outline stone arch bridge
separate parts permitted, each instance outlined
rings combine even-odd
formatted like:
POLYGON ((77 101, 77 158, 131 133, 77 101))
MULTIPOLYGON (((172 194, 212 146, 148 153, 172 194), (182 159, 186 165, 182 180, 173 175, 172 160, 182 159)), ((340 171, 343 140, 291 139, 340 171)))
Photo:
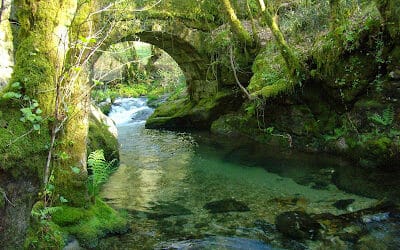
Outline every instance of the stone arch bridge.
MULTIPOLYGON (((218 90, 218 81, 212 72, 210 58, 209 54, 206 52, 207 42, 210 41, 210 33, 208 32, 188 27, 182 22, 171 20, 145 19, 147 20, 135 19, 120 23, 104 42, 103 49, 107 49, 110 45, 128 41, 139 41, 148 43, 156 46, 167 52, 177 63, 184 73, 188 87, 190 99, 196 102, 204 98, 208 98, 214 96, 218 90)), ((99 58, 98 54, 92 64, 99 58)))

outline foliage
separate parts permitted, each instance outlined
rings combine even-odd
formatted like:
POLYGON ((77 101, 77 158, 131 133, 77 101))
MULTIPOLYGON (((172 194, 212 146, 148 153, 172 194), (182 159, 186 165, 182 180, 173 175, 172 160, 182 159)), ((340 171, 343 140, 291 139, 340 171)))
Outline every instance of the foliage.
POLYGON ((376 113, 367 118, 372 121, 379 125, 386 126, 388 126, 392 124, 393 123, 394 115, 394 110, 393 106, 390 106, 383 110, 382 116, 376 113))
POLYGON ((335 77, 337 63, 342 55, 354 52, 362 46, 366 46, 367 43, 376 39, 374 36, 379 33, 380 27, 380 17, 375 7, 372 3, 365 3, 361 8, 359 7, 346 14, 346 18, 342 18, 340 23, 338 25, 334 26, 326 33, 322 33, 317 39, 313 47, 313 57, 317 64, 318 69, 321 75, 325 77, 335 77))
POLYGON ((26 122, 30 122, 32 125, 34 130, 38 131, 40 130, 43 119, 41 115, 43 111, 39 108, 39 104, 37 100, 33 99, 26 95, 21 94, 22 87, 19 82, 14 82, 10 87, 8 91, 3 94, 2 98, 5 100, 15 100, 20 102, 24 107, 20 109, 22 116, 19 121, 26 122))
POLYGON ((104 155, 103 150, 96 150, 89 154, 87 163, 88 165, 88 169, 92 172, 88 179, 88 185, 89 191, 93 196, 93 197, 97 196, 100 190, 101 185, 107 180, 109 176, 115 168, 116 160, 110 162, 106 162, 104 155))
POLYGON ((25 249, 61 249, 64 245, 64 235, 59 227, 51 221, 52 216, 63 209, 60 207, 47 207, 41 202, 37 202, 32 209, 31 213, 33 220, 33 224, 28 231, 28 235, 24 245, 25 249))
MULTIPOLYGON (((147 96, 151 99, 157 99, 165 94, 173 92, 173 93, 180 92, 182 87, 186 86, 185 78, 181 70, 175 61, 166 53, 156 48, 152 47, 152 49, 149 53, 149 44, 140 43, 136 43, 132 45, 135 48, 138 62, 130 76, 121 81, 117 80, 113 82, 97 84, 91 94, 92 100, 93 98, 97 104, 107 100, 112 102, 118 97, 132 97, 147 96)), ((131 56, 130 53, 125 50, 127 46, 124 42, 123 45, 112 47, 113 53, 118 56, 121 63, 128 61, 131 56)), ((109 57, 103 56, 102 59, 106 65, 109 57)), ((127 51, 131 49, 129 46, 127 51)))

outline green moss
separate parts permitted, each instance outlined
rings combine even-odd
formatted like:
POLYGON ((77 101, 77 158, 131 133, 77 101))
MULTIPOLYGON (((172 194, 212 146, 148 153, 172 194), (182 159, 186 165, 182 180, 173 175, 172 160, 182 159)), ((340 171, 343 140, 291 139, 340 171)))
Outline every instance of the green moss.
POLYGON ((54 223, 50 221, 41 221, 43 222, 38 222, 31 226, 28 231, 24 245, 24 249, 63 249, 65 240, 64 235, 60 227, 54 223))
POLYGON ((227 113, 230 111, 235 110, 240 106, 242 99, 236 96, 234 92, 227 90, 221 90, 213 97, 201 99, 198 103, 193 102, 187 99, 180 99, 166 102, 159 106, 152 115, 146 122, 146 128, 188 129, 209 129, 213 121, 217 119, 221 115, 227 113))
POLYGON ((177 99, 179 100, 168 101, 160 105, 155 111, 148 119, 146 122, 146 126, 148 126, 148 124, 161 124, 171 119, 176 118, 189 113, 190 109, 194 106, 194 103, 191 103, 189 100, 185 99, 177 99))
POLYGON ((66 236, 62 231, 60 227, 50 220, 51 211, 57 210, 59 208, 44 208, 44 203, 41 201, 34 203, 32 210, 31 224, 30 224, 25 241, 24 246, 25 249, 61 249, 63 248, 66 236))
POLYGON ((89 216, 89 212, 83 208, 79 208, 73 207, 63 206, 62 209, 52 215, 52 221, 58 225, 62 227, 68 226, 76 224, 80 221, 85 219, 89 216))
POLYGON ((112 135, 108 130, 107 125, 103 124, 96 120, 91 119, 89 124, 88 141, 87 148, 88 154, 96 150, 102 149, 104 153, 105 159, 109 162, 115 159, 119 160, 119 144, 117 138, 112 135))
POLYGON ((271 42, 262 52, 258 54, 254 62, 252 69, 254 74, 251 79, 248 88, 252 95, 259 95, 265 98, 275 97, 279 94, 289 92, 294 90, 294 84, 286 67, 284 59, 280 53, 277 47, 271 42))
POLYGON ((384 107, 384 105, 376 100, 367 98, 363 99, 361 99, 356 102, 354 106, 356 109, 363 110, 379 109, 383 109, 384 107))
POLYGON ((25 94, 31 98, 35 97, 46 114, 53 112, 54 100, 54 91, 47 91, 53 88, 55 69, 48 57, 46 50, 36 41, 43 38, 33 35, 23 40, 19 45, 16 54, 16 63, 12 77, 11 82, 20 82, 24 88, 25 94))
POLYGON ((41 131, 33 131, 32 124, 21 122, 20 119, 22 115, 19 109, 20 102, 12 101, 0 100, 0 110, 7 110, 7 112, 3 112, 0 118, 0 168, 11 172, 16 177, 26 172, 41 174, 45 165, 45 161, 48 150, 47 147, 50 141, 50 137, 46 123, 43 122, 41 131))
MULTIPOLYGON (((355 14, 348 18, 342 20, 339 24, 334 26, 328 33, 324 33, 316 39, 316 41, 313 47, 312 55, 318 68, 318 74, 319 78, 326 80, 338 78, 342 78, 342 76, 338 76, 337 71, 345 67, 339 63, 343 60, 344 55, 353 53, 356 51, 364 49, 368 47, 371 48, 371 54, 373 54, 374 44, 368 44, 376 39, 376 34, 378 34, 381 26, 379 14, 374 5, 371 3, 364 7, 363 7, 361 12, 355 12, 355 14)), ((368 64, 363 65, 369 65, 373 60, 369 60, 368 64)))
POLYGON ((392 140, 386 137, 381 137, 367 141, 366 146, 368 148, 368 152, 379 158, 383 156, 381 155, 387 155, 388 151, 388 147, 389 148, 392 141, 392 140))
POLYGON ((91 206, 87 209, 63 206, 62 209, 53 214, 53 220, 56 224, 60 225, 62 230, 76 237, 81 244, 86 247, 92 248, 97 246, 99 238, 101 238, 109 234, 123 233, 127 231, 127 221, 126 216, 120 214, 105 203, 99 199, 96 199, 96 204, 91 206))

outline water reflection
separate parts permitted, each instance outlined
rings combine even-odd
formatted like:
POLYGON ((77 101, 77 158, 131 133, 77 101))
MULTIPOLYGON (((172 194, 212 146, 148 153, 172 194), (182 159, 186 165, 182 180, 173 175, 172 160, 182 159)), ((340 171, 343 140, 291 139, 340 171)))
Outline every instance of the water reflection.
MULTIPOLYGON (((236 141, 213 138, 209 135, 194 135, 166 131, 148 130, 144 129, 143 117, 137 116, 129 111, 129 106, 144 105, 131 100, 129 105, 123 102, 114 112, 125 112, 125 116, 114 114, 120 122, 118 128, 121 147, 121 166, 111 177, 101 193, 102 197, 115 207, 130 210, 133 217, 132 233, 121 237, 110 245, 131 248, 137 245, 137 249, 151 249, 156 246, 192 243, 184 240, 205 238, 209 244, 216 244, 207 236, 229 236, 227 243, 236 242, 237 237, 260 240, 267 240, 263 237, 278 238, 273 226, 276 216, 284 211, 302 210, 308 213, 330 213, 335 215, 364 208, 370 207, 376 200, 343 191, 337 188, 333 182, 336 171, 342 167, 338 159, 321 156, 312 156, 287 152, 278 152, 244 140, 236 141), (205 208, 207 204, 222 200, 232 200, 249 207, 250 211, 222 213, 213 213, 205 208), (346 211, 339 209, 332 204, 341 200, 354 200, 346 211)), ((202 245, 204 241, 194 241, 202 245)), ((243 242, 248 245, 255 242, 243 242)))
POLYGON ((145 130, 143 124, 139 124, 128 126, 119 126, 119 141, 121 144, 121 161, 124 165, 118 169, 116 173, 112 175, 109 182, 104 187, 102 196, 111 202, 115 207, 139 211, 146 211, 155 204, 165 201, 174 200, 179 194, 180 190, 187 188, 182 180, 186 179, 188 175, 188 169, 193 157, 195 145, 191 137, 187 134, 179 134, 166 131, 161 131, 145 130), (140 138, 136 135, 141 134, 140 138))

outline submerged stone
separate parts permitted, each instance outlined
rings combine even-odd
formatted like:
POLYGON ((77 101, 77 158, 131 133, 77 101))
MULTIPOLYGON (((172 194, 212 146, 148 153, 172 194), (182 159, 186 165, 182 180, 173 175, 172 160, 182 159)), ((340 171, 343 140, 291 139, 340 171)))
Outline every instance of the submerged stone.
POLYGON ((250 211, 250 209, 244 202, 238 201, 232 198, 228 198, 230 199, 226 199, 215 201, 210 202, 204 205, 205 210, 206 208, 211 213, 216 213, 237 212, 243 212, 250 211))
POLYGON ((166 218, 171 216, 175 216, 186 215, 192 214, 191 210, 190 210, 183 206, 178 204, 170 203, 166 203, 164 204, 159 204, 152 207, 151 210, 153 212, 148 213, 148 218, 155 219, 159 219, 166 218))
POLYGON ((187 240, 177 242, 165 243, 158 246, 154 249, 178 249, 182 250, 189 249, 222 249, 245 250, 253 249, 262 250, 270 250, 277 249, 267 245, 263 241, 256 240, 243 238, 231 237, 216 236, 212 237, 208 237, 203 239, 187 240))
POLYGON ((346 210, 348 206, 354 202, 356 200, 352 199, 342 199, 340 200, 339 200, 334 203, 333 202, 333 206, 337 208, 338 209, 342 210, 346 210))
POLYGON ((311 239, 313 240, 319 238, 319 229, 321 229, 321 225, 309 215, 307 213, 300 211, 288 211, 290 212, 285 212, 281 214, 276 217, 276 226, 279 231, 283 234, 289 237, 300 240, 305 239, 311 239))

